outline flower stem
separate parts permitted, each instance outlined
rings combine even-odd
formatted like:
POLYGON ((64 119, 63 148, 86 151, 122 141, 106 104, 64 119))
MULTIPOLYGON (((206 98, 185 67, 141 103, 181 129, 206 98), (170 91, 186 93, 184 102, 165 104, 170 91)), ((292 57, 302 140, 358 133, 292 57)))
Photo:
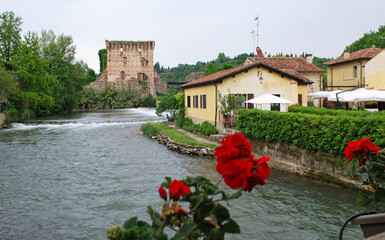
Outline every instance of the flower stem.
POLYGON ((217 186, 224 178, 222 175, 221 180, 220 178, 216 184, 217 186))

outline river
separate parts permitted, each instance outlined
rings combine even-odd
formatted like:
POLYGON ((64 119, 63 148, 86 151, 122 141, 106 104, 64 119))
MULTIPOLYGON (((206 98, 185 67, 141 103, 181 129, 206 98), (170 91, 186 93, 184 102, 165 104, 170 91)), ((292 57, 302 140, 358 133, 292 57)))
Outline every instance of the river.
MULTIPOLYGON (((216 182, 220 177, 215 170, 215 160, 202 157, 196 157, 179 154, 171 151, 141 133, 140 127, 144 122, 165 120, 156 116, 153 109, 140 108, 82 113, 33 120, 21 123, 14 123, 12 128, 0 130, 0 239, 10 238, 15 239, 106 239, 106 230, 113 225, 123 224, 125 220, 133 216, 149 221, 146 211, 148 205, 160 211, 162 201, 157 191, 165 176, 181 179, 187 176, 203 175, 216 182)), ((340 227, 348 217, 363 210, 357 204, 357 193, 346 189, 317 182, 291 174, 273 171, 265 186, 256 188, 250 193, 244 193, 240 199, 229 201, 231 214, 241 227, 241 235, 227 235, 226 239, 337 239, 340 227)), ((345 239, 364 239, 359 227, 349 225, 344 232, 345 239)), ((221 188, 229 189, 222 183, 221 188)))

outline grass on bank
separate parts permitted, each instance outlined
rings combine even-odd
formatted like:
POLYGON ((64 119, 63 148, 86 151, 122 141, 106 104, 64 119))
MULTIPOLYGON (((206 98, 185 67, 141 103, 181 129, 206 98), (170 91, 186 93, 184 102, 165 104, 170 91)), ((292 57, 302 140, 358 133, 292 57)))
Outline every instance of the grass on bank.
POLYGON ((141 129, 144 134, 148 137, 150 137, 159 133, 162 133, 169 137, 174 141, 178 143, 184 143, 193 146, 203 146, 215 149, 217 146, 213 144, 203 143, 196 140, 190 137, 171 127, 167 126, 168 125, 163 122, 159 122, 161 123, 147 123, 142 125, 141 129))

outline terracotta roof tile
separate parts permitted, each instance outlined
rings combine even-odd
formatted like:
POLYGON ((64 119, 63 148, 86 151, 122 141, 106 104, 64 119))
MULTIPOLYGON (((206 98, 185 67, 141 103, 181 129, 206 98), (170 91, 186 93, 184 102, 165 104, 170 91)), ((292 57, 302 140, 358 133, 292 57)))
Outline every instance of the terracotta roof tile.
POLYGON ((182 88, 194 85, 198 85, 206 83, 216 81, 214 80, 219 80, 235 74, 243 71, 249 69, 251 65, 244 65, 242 66, 233 68, 218 72, 207 76, 202 78, 200 78, 191 82, 181 85, 182 88))
POLYGON ((278 69, 272 65, 274 64, 274 61, 270 62, 266 61, 264 62, 258 61, 255 63, 241 66, 215 73, 188 83, 181 85, 182 88, 184 88, 202 85, 218 82, 228 77, 230 77, 247 70, 259 66, 263 66, 267 68, 277 72, 281 74, 289 76, 296 80, 300 83, 305 84, 309 84, 314 82, 305 77, 300 73, 293 69, 291 69, 284 65, 278 65, 282 67, 286 67, 288 68, 284 68, 278 69))
POLYGON ((383 49, 377 48, 366 48, 368 49, 364 49, 351 53, 350 52, 349 58, 345 59, 344 56, 339 57, 335 59, 324 63, 326 65, 332 65, 340 63, 352 61, 362 59, 370 59, 374 57, 382 51, 383 51, 383 49))
POLYGON ((292 69, 296 71, 301 73, 304 72, 324 72, 324 70, 318 67, 313 64, 309 63, 304 59, 299 57, 277 57, 271 58, 264 57, 260 58, 248 57, 248 61, 249 60, 253 62, 260 62, 269 65, 278 69, 292 69))

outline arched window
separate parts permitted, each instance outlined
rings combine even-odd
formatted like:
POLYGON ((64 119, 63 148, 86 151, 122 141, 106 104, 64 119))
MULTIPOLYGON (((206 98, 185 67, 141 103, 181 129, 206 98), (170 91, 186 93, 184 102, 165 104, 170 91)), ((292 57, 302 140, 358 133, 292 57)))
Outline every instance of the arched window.
POLYGON ((121 80, 124 80, 125 75, 124 71, 121 71, 120 76, 121 80))

